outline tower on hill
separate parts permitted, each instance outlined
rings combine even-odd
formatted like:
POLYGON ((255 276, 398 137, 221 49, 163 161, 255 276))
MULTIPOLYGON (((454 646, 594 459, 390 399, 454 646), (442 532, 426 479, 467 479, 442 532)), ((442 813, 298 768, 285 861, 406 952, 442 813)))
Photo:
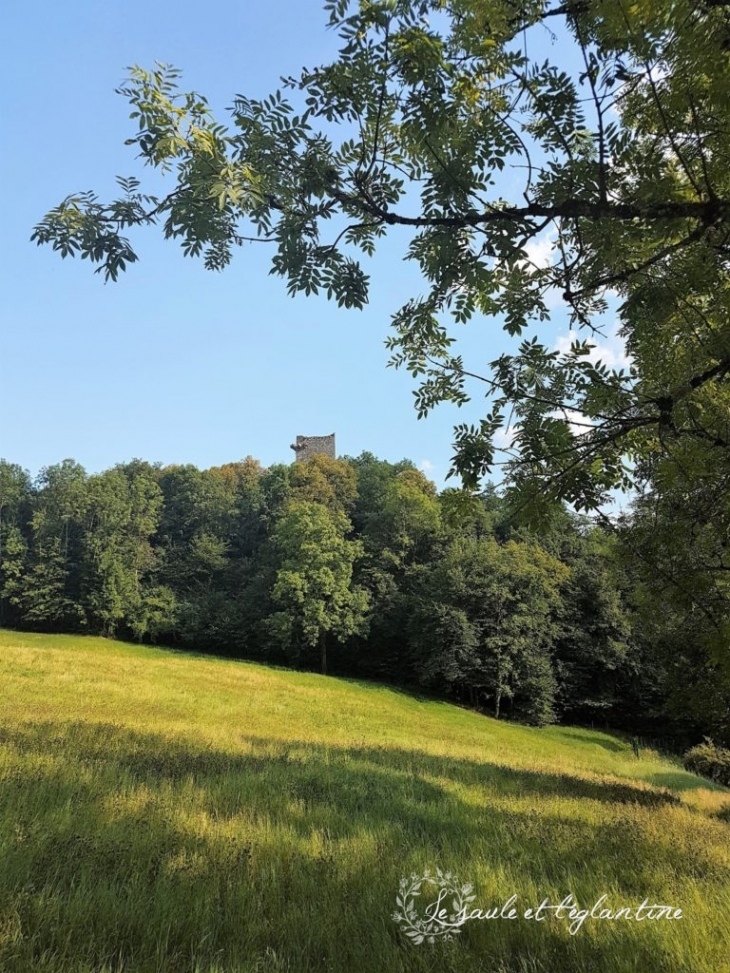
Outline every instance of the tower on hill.
POLYGON ((335 433, 325 436, 297 436, 295 443, 291 444, 291 448, 295 451, 296 461, 307 461, 317 454, 323 454, 335 459, 335 433))

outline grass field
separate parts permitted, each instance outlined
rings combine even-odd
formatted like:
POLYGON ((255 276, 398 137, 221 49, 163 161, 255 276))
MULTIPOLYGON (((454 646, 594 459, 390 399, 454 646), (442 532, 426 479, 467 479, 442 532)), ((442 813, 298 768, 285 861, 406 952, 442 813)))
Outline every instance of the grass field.
POLYGON ((730 970, 730 824, 721 818, 730 795, 650 752, 637 760, 626 743, 611 735, 575 728, 532 729, 494 721, 453 706, 362 683, 86 638, 0 633, 0 972, 5 973, 153 973, 346 973, 469 973, 656 973, 722 973, 730 970), (612 908, 657 902, 683 909, 681 921, 586 920, 574 936, 566 919, 468 921, 454 940, 413 945, 393 919, 400 879, 439 867, 474 885, 474 907, 489 909, 516 894, 519 910, 572 895, 589 907, 605 893, 612 908))

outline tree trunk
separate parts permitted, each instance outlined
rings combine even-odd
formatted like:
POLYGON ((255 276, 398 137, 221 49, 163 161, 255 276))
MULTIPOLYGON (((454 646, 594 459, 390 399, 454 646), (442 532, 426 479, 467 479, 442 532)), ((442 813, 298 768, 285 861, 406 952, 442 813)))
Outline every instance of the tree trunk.
POLYGON ((495 695, 495 708, 494 715, 495 719, 499 719, 500 713, 500 706, 502 693, 501 689, 497 689, 495 695))
POLYGON ((326 636, 324 632, 321 632, 320 637, 320 648, 321 668, 321 672, 323 676, 327 674, 326 644, 326 636))

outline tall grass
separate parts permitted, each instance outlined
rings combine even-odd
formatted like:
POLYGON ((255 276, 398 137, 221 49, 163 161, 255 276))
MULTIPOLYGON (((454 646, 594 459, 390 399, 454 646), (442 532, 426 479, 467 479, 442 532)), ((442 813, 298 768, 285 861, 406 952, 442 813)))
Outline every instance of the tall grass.
POLYGON ((730 970, 730 824, 722 818, 730 793, 647 751, 637 761, 628 744, 608 734, 573 728, 535 729, 500 723, 452 706, 377 686, 86 638, 0 633, 0 972, 5 973, 325 973, 406 973, 559 973, 722 973, 730 970), (520 909, 572 895, 589 906, 605 893, 613 907, 636 906, 646 899, 682 908, 682 921, 588 921, 571 937, 566 920, 470 921, 453 941, 411 945, 392 918, 400 878, 439 867, 474 885, 475 907, 488 908, 516 894, 520 909))

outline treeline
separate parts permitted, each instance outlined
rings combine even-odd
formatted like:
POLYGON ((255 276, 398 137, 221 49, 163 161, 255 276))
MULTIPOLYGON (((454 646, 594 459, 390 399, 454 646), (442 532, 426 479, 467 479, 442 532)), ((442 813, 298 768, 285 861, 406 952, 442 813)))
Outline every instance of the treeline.
POLYGON ((189 465, 163 467, 136 460, 90 476, 72 460, 44 469, 34 482, 19 466, 0 460, 0 625, 45 631, 84 632, 156 642, 268 662, 379 679, 432 691, 499 716, 542 725, 558 720, 615 727, 646 736, 670 737, 681 747, 708 733, 727 738, 728 679, 694 644, 684 646, 676 612, 665 610, 666 591, 652 588, 652 571, 639 565, 618 536, 561 510, 538 537, 511 521, 493 487, 468 504, 457 490, 438 491, 409 461, 391 464, 366 453, 351 460, 318 456, 309 462, 263 468, 252 458, 203 471, 189 465))

